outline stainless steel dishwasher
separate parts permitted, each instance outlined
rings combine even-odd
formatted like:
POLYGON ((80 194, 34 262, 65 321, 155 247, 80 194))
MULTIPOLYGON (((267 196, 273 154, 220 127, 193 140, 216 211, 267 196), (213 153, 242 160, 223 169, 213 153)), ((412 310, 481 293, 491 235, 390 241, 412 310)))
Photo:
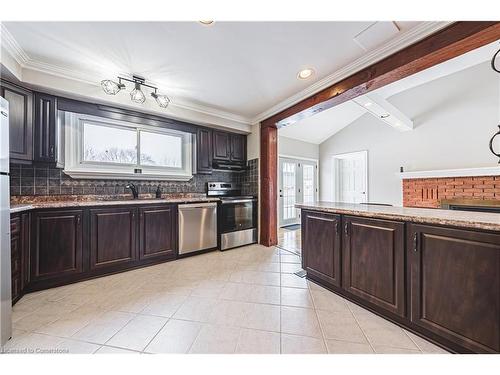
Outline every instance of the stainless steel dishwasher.
POLYGON ((217 203, 213 202, 211 203, 204 203, 182 204, 178 206, 179 244, 179 255, 217 247, 217 203))

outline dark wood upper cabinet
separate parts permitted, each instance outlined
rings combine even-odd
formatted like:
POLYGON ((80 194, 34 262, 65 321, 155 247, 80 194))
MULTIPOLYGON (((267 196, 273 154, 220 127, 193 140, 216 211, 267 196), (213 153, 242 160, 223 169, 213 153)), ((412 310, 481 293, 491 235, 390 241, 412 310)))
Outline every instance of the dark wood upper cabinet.
POLYGON ((213 159, 217 161, 229 162, 241 164, 246 161, 246 136, 244 135, 218 131, 213 131, 213 159))
POLYGON ((341 219, 340 215, 328 214, 303 210, 301 219, 303 228, 302 243, 303 254, 302 259, 302 267, 308 274, 318 278, 333 286, 341 287, 341 247, 340 229, 341 219))
POLYGON ((33 102, 33 97, 32 92, 18 86, 10 84, 4 81, 0 81, 0 95, 4 97, 9 103, 9 123, 10 157, 11 161, 24 163, 33 161, 33 110, 32 106, 33 102))
POLYGON ((137 259, 137 208, 123 207, 125 208, 114 208, 90 209, 90 270, 106 269, 123 267, 137 259))
POLYGON ((405 255, 404 226, 403 222, 346 216, 344 220, 343 243, 343 288, 348 292, 360 298, 369 303, 400 316, 405 316, 405 290, 404 259, 405 255))
POLYGON ((463 230, 411 224, 408 231, 408 245, 407 253, 410 269, 411 319, 413 323, 474 352, 500 352, 500 235, 463 230))
POLYGON ((57 162, 57 112, 57 98, 47 94, 39 93, 35 93, 34 98, 34 150, 34 160, 41 162, 57 162))
POLYGON ((238 134, 231 134, 230 137, 231 160, 231 161, 236 162, 244 162, 246 159, 246 136, 238 134))
POLYGON ((31 281, 35 281, 51 279, 55 279, 77 274, 83 272, 82 231, 82 210, 59 210, 55 211, 41 211, 32 213, 32 237, 33 235, 31 250, 31 281))
POLYGON ((230 140, 230 134, 226 132, 217 131, 213 131, 213 159, 225 161, 230 161, 231 157, 230 140))
POLYGON ((139 222, 139 259, 163 258, 175 257, 175 210, 174 206, 163 206, 152 206, 139 208, 140 221, 139 222))
POLYGON ((208 129, 199 129, 197 132, 197 140, 196 138, 197 146, 197 174, 212 174, 212 160, 213 156, 212 145, 212 131, 208 129))

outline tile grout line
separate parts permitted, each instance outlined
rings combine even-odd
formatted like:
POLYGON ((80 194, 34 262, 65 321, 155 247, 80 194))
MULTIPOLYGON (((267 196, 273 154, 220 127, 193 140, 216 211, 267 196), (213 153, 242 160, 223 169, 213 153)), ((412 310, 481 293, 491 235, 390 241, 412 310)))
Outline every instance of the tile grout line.
POLYGON ((166 325, 170 320, 168 317, 166 321, 161 327, 153 336, 147 343, 140 352, 144 354, 146 349, 156 337, 160 332, 166 325))
POLYGON ((358 320, 358 319, 349 305, 348 303, 347 306, 356 323, 363 334, 368 343, 373 351, 373 353, 378 354, 375 349, 375 348, 372 343, 368 336, 363 329, 360 324, 358 320))
POLYGON ((311 299, 313 305, 313 309, 315 313, 318 323, 321 333, 324 346, 327 354, 330 354, 329 351, 323 327, 318 314, 317 309, 311 290, 308 284, 308 292, 311 299))
POLYGON ((414 344, 422 354, 425 354, 421 347, 417 344, 417 343, 408 333, 405 329, 402 329, 404 333, 414 344))

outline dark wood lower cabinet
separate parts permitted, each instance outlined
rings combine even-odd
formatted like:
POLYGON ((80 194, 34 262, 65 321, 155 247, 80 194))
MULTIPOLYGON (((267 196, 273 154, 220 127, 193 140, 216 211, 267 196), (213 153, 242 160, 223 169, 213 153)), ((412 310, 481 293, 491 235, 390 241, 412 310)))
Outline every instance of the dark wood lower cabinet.
POLYGON ((119 272, 134 268, 175 259, 177 255, 177 209, 175 204, 149 204, 102 208, 92 207, 81 209, 59 209, 37 210, 30 213, 12 214, 12 237, 13 297, 18 298, 26 291, 40 290, 102 275, 119 272))
POLYGON ((18 213, 11 216, 11 275, 12 297, 12 303, 15 304, 24 294, 24 289, 29 281, 29 268, 28 270, 29 260, 30 230, 29 213, 18 213))
POLYGON ((30 253, 31 273, 31 282, 54 279, 58 279, 70 276, 74 276, 83 272, 83 256, 82 243, 83 239, 82 230, 82 210, 58 210, 54 211, 33 212, 32 216, 32 244, 30 253))
POLYGON ((139 259, 167 258, 171 258, 175 257, 175 216, 176 211, 174 205, 162 206, 143 207, 139 209, 140 220, 139 223, 139 259))
POLYGON ((410 318, 412 323, 474 352, 500 352, 500 235, 463 230, 411 224, 408 233, 408 254, 410 274, 411 313, 410 318))
POLYGON ((404 269, 404 258, 405 254, 404 239, 404 222, 345 216, 344 221, 343 248, 343 288, 350 293, 378 307, 400 316, 405 316, 404 269))
POLYGON ((341 219, 340 215, 328 214, 303 211, 301 220, 303 229, 302 242, 302 247, 308 250, 302 256, 302 267, 310 274, 336 287, 340 287, 341 283, 340 229, 341 219))
POLYGON ((22 261, 22 230, 21 219, 20 215, 16 215, 11 217, 10 223, 11 235, 11 286, 12 298, 13 304, 18 301, 22 294, 22 278, 21 271, 23 262, 22 261))
POLYGON ((123 267, 134 261, 138 258, 137 249, 137 208, 116 208, 90 209, 90 269, 95 270, 111 268, 123 267))
POLYGON ((461 229, 344 215, 326 214, 322 212, 302 210, 302 247, 303 267, 307 272, 308 278, 392 321, 441 345, 453 352, 466 353, 500 353, 500 234, 469 229, 461 229), (334 223, 342 221, 341 253, 335 251, 338 241, 334 223), (342 260, 342 274, 332 268, 336 256, 342 260), (340 288, 334 281, 342 279, 340 288))

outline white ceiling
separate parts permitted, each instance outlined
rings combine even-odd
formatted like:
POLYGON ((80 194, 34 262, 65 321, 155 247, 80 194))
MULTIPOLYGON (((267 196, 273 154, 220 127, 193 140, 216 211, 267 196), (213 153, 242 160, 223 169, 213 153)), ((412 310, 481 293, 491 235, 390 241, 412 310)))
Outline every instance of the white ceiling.
POLYGON ((370 51, 378 51, 391 40, 408 34, 422 22, 397 22, 400 31, 388 33, 389 27, 373 27, 374 22, 217 22, 208 27, 195 22, 6 22, 2 24, 9 34, 10 43, 15 44, 16 52, 36 70, 73 77, 81 81, 97 83, 104 78, 112 78, 120 74, 140 74, 156 84, 175 102, 190 103, 226 112, 252 120, 299 92, 317 84, 332 74, 368 55, 370 51), (310 66, 316 71, 312 79, 301 81, 296 78, 297 71, 310 66), (368 46, 364 45, 365 50, 358 44, 359 40, 368 41, 368 46))
MULTIPOLYGON (((463 88, 473 84, 478 77, 477 73, 465 74, 452 81, 451 85, 443 79, 456 73, 464 71, 489 61, 498 48, 498 42, 494 42, 485 46, 462 55, 376 90, 372 92, 391 101, 394 106, 398 107, 398 98, 413 89, 434 82, 436 83, 430 88, 434 91, 441 89, 444 102, 453 95, 460 94, 463 88)), ((341 130, 355 121, 364 114, 369 112, 352 100, 290 125, 279 130, 279 135, 316 144, 320 144, 341 130)), ((416 106, 409 108, 397 108, 413 120, 419 114, 413 110, 416 106)), ((418 90, 416 96, 420 95, 419 102, 427 102, 422 90, 418 90)), ((486 64, 482 69, 490 70, 486 64)))
POLYGON ((353 122, 367 112, 361 107, 353 101, 348 101, 339 105, 297 122, 284 128, 279 129, 279 136, 283 136, 311 143, 320 144, 345 127, 353 122))

